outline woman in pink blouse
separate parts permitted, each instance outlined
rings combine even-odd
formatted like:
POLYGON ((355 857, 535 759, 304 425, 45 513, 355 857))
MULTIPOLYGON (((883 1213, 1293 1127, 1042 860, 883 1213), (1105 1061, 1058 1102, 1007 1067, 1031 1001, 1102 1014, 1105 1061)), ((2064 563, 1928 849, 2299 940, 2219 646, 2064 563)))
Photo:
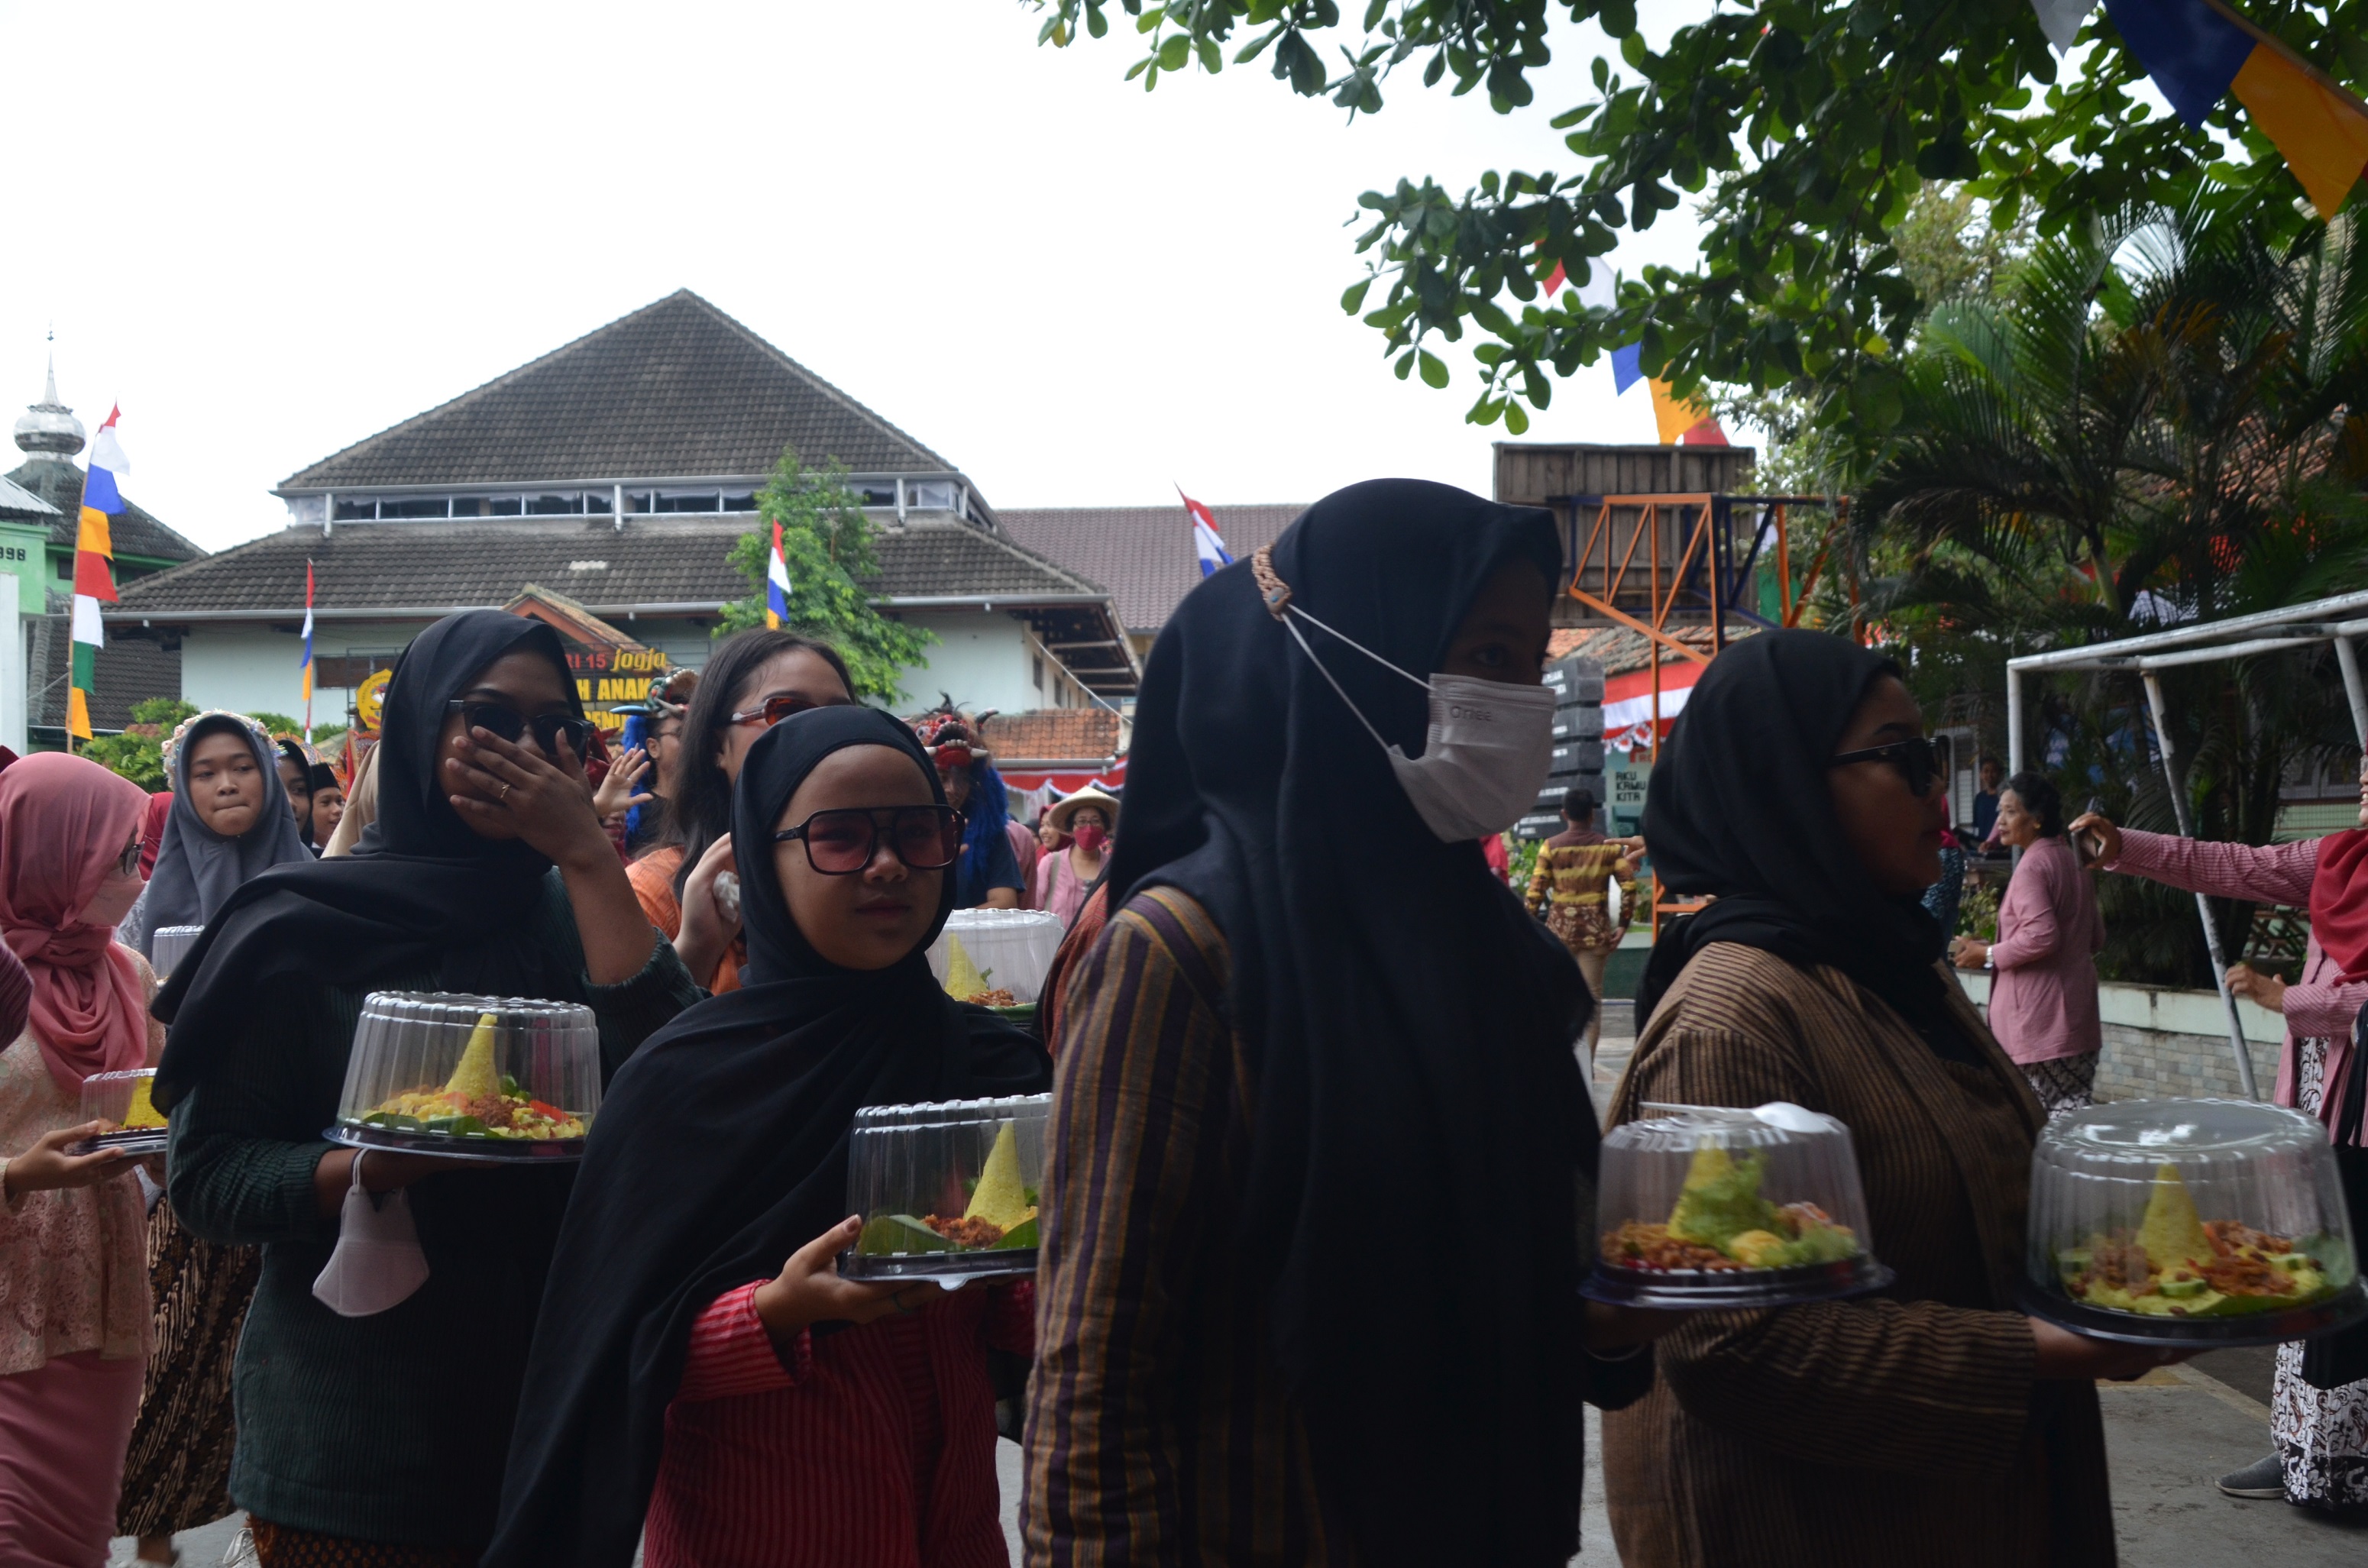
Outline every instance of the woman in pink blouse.
MULTIPOLYGON (((2355 1017, 2368 1000, 2368 832, 2348 831, 2319 839, 2260 846, 2125 830, 2093 813, 2071 824, 2074 834, 2094 833, 2102 869, 2218 897, 2309 908, 2311 934, 2299 983, 2291 984, 2239 963, 2226 971, 2230 990, 2284 1017, 2286 1026, 2274 1093, 2275 1103, 2303 1110, 2333 1126, 2355 1017)), ((2368 1506, 2368 1379, 2324 1392, 2302 1380, 2302 1344, 2280 1346, 2271 1415, 2274 1454, 2220 1480, 2223 1492, 2331 1509, 2368 1506)), ((2363 769, 2361 824, 2368 829, 2368 769, 2363 769)))
POLYGON ((1074 921, 1093 883, 1102 873, 1109 847, 1110 823, 1118 805, 1114 798, 1089 786, 1060 801, 1044 814, 1044 824, 1070 839, 1066 847, 1046 852, 1036 869, 1034 907, 1058 914, 1064 926, 1074 921))
POLYGON ((10 764, 0 777, 0 931, 9 956, 0 985, 0 1020, 12 1042, 0 1051, 0 1558, 15 1568, 85 1568, 107 1559, 127 1443, 140 1401, 152 1334, 143 1208, 131 1163, 113 1151, 76 1156, 67 1147, 100 1129, 81 1119, 82 1080, 94 1074, 153 1065, 164 1035, 146 1012, 154 980, 141 959, 111 937, 143 887, 138 858, 147 796, 133 784, 81 757, 44 753, 10 764))
POLYGON ((2011 778, 1999 797, 1996 834, 2003 842, 2024 851, 1998 910, 1998 941, 1959 938, 1955 957, 1959 968, 1995 971, 1987 1014, 1991 1031, 2023 1073, 2050 1118, 2091 1105, 2101 1040, 2095 957, 2106 936, 2090 880, 2066 838, 2060 794, 2043 776, 2027 771, 2011 778))

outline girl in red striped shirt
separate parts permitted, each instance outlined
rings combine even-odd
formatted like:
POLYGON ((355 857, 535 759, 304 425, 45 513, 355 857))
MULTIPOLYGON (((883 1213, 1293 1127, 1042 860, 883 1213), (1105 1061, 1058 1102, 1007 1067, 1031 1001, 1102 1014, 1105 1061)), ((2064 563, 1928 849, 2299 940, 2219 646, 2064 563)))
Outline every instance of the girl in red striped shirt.
POLYGON ((733 827, 749 955, 741 989, 689 1008, 621 1069, 598 1116, 564 1226, 531 1354, 497 1535, 484 1564, 627 1564, 645 1521, 649 1568, 962 1568, 1008 1562, 996 1487, 989 1346, 1026 1353, 1031 1346, 1028 1287, 859 1284, 837 1278, 834 1258, 860 1231, 845 1211, 848 1130, 860 1107, 1041 1091, 1050 1085, 1050 1062, 1031 1038, 942 994, 924 955, 951 908, 959 833, 949 812, 933 835, 915 812, 944 808, 942 787, 908 729, 871 708, 837 707, 793 715, 758 738, 735 788, 733 827))

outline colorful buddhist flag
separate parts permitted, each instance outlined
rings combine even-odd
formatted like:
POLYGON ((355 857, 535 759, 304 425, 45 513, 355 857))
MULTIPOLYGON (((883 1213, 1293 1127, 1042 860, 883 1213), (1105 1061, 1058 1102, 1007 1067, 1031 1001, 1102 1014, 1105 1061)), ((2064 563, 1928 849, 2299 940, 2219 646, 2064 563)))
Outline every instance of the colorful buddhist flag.
POLYGON ((779 631, 787 619, 791 583, 786 563, 781 526, 778 520, 772 524, 772 535, 767 566, 767 626, 779 631))
POLYGON ((2275 39, 2216 0, 2105 0, 2107 12, 2122 39, 2184 121, 2199 127, 2222 98, 2232 91, 2248 110, 2256 128, 2276 146, 2322 219, 2331 218, 2342 206, 2368 165, 2368 106, 2275 39))
POLYGON ((1217 532, 1212 514, 1207 506, 1182 493, 1179 485, 1178 494, 1191 520, 1195 553, 1201 575, 1204 579, 1224 566, 1232 564, 1234 560, 1217 532))
POLYGON ((78 521, 72 622, 72 665, 66 722, 70 736, 88 741, 93 735, 89 715, 89 695, 95 686, 95 655, 105 643, 99 604, 118 600, 112 572, 111 517, 124 510, 117 477, 130 471, 116 431, 120 408, 113 409, 92 440, 78 521))
POLYGON ((314 678, 313 653, 313 636, 314 570, 313 562, 307 558, 307 584, 305 598, 305 616, 302 625, 302 695, 305 706, 305 725, 308 740, 312 730, 312 706, 314 678))

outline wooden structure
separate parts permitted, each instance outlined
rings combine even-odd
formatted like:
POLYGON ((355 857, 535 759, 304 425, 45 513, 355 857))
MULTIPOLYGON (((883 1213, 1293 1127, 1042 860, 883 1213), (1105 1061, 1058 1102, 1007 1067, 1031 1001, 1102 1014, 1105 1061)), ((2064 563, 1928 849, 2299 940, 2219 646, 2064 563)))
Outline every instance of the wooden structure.
MULTIPOLYGON (((1651 733, 1657 743, 1661 722, 1661 669, 1667 654, 1706 665, 1724 647, 1731 623, 1764 628, 1794 626, 1827 562, 1821 547, 1796 587, 1789 524, 1802 509, 1827 510, 1836 505, 1826 498, 1749 494, 1755 449, 1736 447, 1625 447, 1497 443, 1496 499, 1553 509, 1562 530, 1566 578, 1554 615, 1556 626, 1621 625, 1645 637, 1651 645, 1651 733), (1761 565, 1772 567, 1778 590, 1773 617, 1767 616, 1754 586, 1761 565), (1705 627, 1713 633, 1707 650, 1672 634, 1680 627, 1705 627)), ((1663 901, 1656 885, 1653 903, 1656 932, 1661 915, 1696 906, 1663 901)))

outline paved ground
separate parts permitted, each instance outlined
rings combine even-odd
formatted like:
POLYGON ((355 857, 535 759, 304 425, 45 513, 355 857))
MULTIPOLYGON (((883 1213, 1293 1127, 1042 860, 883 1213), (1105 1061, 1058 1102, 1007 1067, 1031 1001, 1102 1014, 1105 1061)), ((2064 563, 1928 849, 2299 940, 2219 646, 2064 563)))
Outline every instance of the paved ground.
MULTIPOLYGON (((2279 1502, 2243 1502, 2220 1495, 2211 1482, 2268 1452, 2268 1404, 2273 1370, 2273 1351, 2242 1350, 2215 1353, 2131 1385, 2101 1385, 2123 1568, 2248 1568, 2271 1562, 2278 1568, 2358 1568, 2368 1562, 2368 1524, 2348 1527, 2279 1502)), ((1588 1468, 1579 1568, 1616 1568, 1603 1494, 1599 1417, 1588 1411, 1588 1468)), ((1633 1045, 1624 1011, 1614 1009, 1598 1054, 1595 1089, 1600 1109, 1606 1106, 1633 1045)), ((215 1568, 238 1532, 236 1518, 179 1538, 186 1568, 215 1568)), ((1018 1562, 1019 1449, 1007 1441, 997 1445, 1005 1521, 1018 1562)), ((114 1562, 131 1562, 130 1541, 118 1541, 114 1562)))

